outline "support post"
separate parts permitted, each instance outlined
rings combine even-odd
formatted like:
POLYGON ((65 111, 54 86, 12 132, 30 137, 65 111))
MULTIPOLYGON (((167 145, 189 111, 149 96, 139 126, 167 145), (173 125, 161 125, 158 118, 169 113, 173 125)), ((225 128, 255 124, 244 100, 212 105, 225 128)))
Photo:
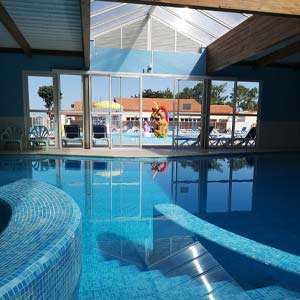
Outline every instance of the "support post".
POLYGON ((201 132, 200 141, 201 149, 208 149, 209 143, 209 125, 210 119, 209 121, 210 111, 210 105, 211 85, 211 80, 207 79, 204 80, 203 89, 202 111, 201 126, 201 132))
POLYGON ((89 75, 85 74, 84 74, 82 78, 83 80, 83 115, 84 127, 84 149, 91 149, 91 125, 90 127, 91 119, 91 115, 90 86, 90 80, 89 75))

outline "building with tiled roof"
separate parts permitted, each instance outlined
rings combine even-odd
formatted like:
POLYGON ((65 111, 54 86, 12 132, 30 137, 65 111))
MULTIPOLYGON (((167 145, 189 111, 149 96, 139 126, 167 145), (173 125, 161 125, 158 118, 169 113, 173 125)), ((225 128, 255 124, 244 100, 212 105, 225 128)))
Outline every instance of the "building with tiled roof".
MULTIPOLYGON (((154 105, 154 100, 160 106, 165 106, 169 112, 178 111, 178 101, 173 99, 157 98, 143 98, 142 109, 143 112, 151 112, 154 105), (173 106, 174 102, 175 104, 174 109, 173 106)), ((180 99, 180 103, 179 110, 180 113, 189 114, 200 113, 202 108, 200 103, 194 99, 180 99)), ((115 97, 114 102, 118 103, 123 106, 123 112, 139 112, 140 108, 140 103, 139 105, 140 99, 138 98, 121 98, 115 97)), ((211 105, 210 108, 211 114, 218 114, 222 115, 224 114, 228 115, 233 113, 232 107, 228 105, 211 105)), ((82 111, 82 101, 74 101, 71 111, 82 111)))
MULTIPOLYGON (((113 122, 120 124, 123 128, 129 124, 139 127, 140 98, 120 98, 116 97, 113 102, 120 104, 123 109, 120 111, 112 110, 113 113, 121 112, 122 114, 121 120, 119 115, 113 114, 112 117, 113 122)), ((179 119, 181 123, 181 128, 188 129, 195 127, 201 127, 201 112, 202 106, 196 99, 180 99, 179 104, 179 119)), ((211 115, 210 122, 216 128, 225 130, 232 127, 232 117, 229 116, 233 114, 233 108, 229 105, 210 105, 210 111, 211 115)), ((177 119, 178 105, 178 101, 173 99, 157 98, 143 98, 142 105, 142 120, 150 120, 150 115, 154 106, 154 101, 160 106, 164 106, 168 109, 171 122, 173 118, 173 110, 175 113, 175 119, 177 119)), ((97 124, 106 120, 106 114, 108 113, 108 109, 103 110, 103 109, 92 108, 92 118, 94 123, 97 124)), ((82 113, 82 101, 74 101, 74 102, 70 110, 65 111, 65 115, 69 117, 76 116, 76 120, 82 113)), ((247 123, 253 123, 252 117, 246 117, 241 116, 241 125, 236 124, 237 128, 241 127, 247 123)), ((92 104, 97 103, 94 100, 92 104)))
MULTIPOLYGON (((151 112, 154 105, 154 100, 160 106, 164 106, 169 110, 167 111, 173 112, 173 105, 175 101, 174 111, 177 112, 178 110, 178 101, 173 99, 157 98, 143 98, 142 109, 143 112, 151 112)), ((202 108, 200 103, 194 99, 180 99, 180 103, 179 110, 180 113, 189 114, 200 113, 202 108)), ((115 97, 114 101, 122 105, 123 105, 123 112, 133 111, 132 112, 140 110, 139 105, 139 98, 119 98, 115 97)), ((232 114, 233 110, 231 106, 227 105, 211 105, 210 109, 212 114, 232 114)))

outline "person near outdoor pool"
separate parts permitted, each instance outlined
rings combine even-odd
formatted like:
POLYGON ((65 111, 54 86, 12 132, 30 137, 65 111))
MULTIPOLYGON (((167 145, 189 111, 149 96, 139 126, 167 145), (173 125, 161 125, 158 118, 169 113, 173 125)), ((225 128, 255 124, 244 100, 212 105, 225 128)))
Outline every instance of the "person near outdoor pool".
POLYGON ((144 132, 150 132, 150 128, 148 123, 146 120, 143 125, 144 132))

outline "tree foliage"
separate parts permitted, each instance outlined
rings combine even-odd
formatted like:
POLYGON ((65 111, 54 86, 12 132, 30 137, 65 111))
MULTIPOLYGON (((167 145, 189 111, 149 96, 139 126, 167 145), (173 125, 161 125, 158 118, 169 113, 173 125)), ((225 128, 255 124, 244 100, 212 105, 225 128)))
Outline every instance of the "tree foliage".
MULTIPOLYGON (((155 91, 151 89, 144 89, 142 95, 143 98, 160 98, 171 99, 173 98, 173 94, 169 88, 168 88, 164 91, 160 91, 162 90, 156 91, 155 91)), ((138 98, 139 98, 139 94, 138 94, 133 97, 138 98)))
POLYGON ((211 94, 211 104, 218 105, 231 104, 227 101, 229 96, 227 95, 226 94, 227 83, 217 85, 215 84, 212 85, 211 94))
MULTIPOLYGON (((237 95, 236 100, 237 108, 239 108, 243 110, 244 111, 248 110, 249 111, 257 111, 257 107, 258 91, 257 87, 252 88, 250 89, 242 85, 238 85, 237 88, 237 95)), ((232 92, 230 97, 232 100, 234 96, 232 92)))
MULTIPOLYGON (((49 111, 53 110, 54 102, 54 88, 51 84, 50 86, 40 86, 38 90, 38 95, 42 98, 45 103, 44 105, 49 111)), ((60 93, 60 100, 62 97, 62 93, 60 93)))
MULTIPOLYGON (((237 96, 236 101, 237 107, 244 111, 256 111, 257 107, 258 89, 255 87, 250 89, 242 85, 237 85, 237 96)), ((211 91, 211 97, 210 101, 212 105, 228 105, 232 106, 234 95, 232 91, 231 95, 227 90, 227 83, 225 82, 220 84, 212 84, 211 91)), ((177 93, 176 96, 177 99, 195 99, 200 103, 202 103, 203 86, 203 82, 200 82, 192 88, 184 87, 181 92, 177 93)), ((151 89, 147 89, 143 90, 143 98, 166 98, 171 99, 173 98, 173 94, 171 90, 167 88, 166 90, 162 91, 155 91, 151 89)), ((135 95, 134 97, 138 98, 140 95, 135 95)))

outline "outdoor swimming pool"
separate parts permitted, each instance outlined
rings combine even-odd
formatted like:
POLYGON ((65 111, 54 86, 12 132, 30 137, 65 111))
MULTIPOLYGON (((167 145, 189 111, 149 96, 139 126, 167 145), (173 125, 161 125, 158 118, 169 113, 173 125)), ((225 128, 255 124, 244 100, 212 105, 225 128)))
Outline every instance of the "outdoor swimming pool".
POLYGON ((0 186, 25 178, 46 182, 70 194, 80 208, 82 216, 82 276, 76 300, 111 299, 199 299, 216 300, 239 299, 295 300, 300 298, 300 263, 298 264, 300 253, 299 190, 300 174, 300 153, 229 157, 185 158, 175 160, 153 159, 90 159, 71 157, 28 156, 24 157, 0 157, 0 186), (176 206, 185 210, 177 214, 176 206), (230 240, 233 245, 226 246, 226 241, 230 240), (192 228, 184 224, 188 219, 192 228))

